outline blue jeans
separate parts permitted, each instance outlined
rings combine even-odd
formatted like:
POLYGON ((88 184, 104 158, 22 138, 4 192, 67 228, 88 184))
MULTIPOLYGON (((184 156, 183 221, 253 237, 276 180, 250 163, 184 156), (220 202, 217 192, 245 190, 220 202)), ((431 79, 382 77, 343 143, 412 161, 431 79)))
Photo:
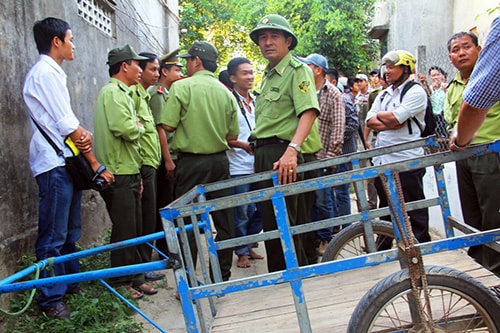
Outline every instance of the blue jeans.
MULTIPOLYGON (((325 189, 315 190, 315 200, 313 206, 311 210, 311 221, 318 221, 326 219, 333 218, 334 216, 335 199, 334 194, 331 188, 323 188, 325 189)), ((332 238, 333 227, 330 227, 316 230, 316 237, 321 240, 325 240, 329 242, 332 238)), ((322 170, 321 175, 325 175, 331 173, 330 169, 326 170, 328 171, 322 170)))
MULTIPOLYGON (((257 234, 262 230, 262 216, 259 204, 249 204, 240 206, 234 208, 235 237, 239 237, 257 234)), ((250 254, 250 250, 253 244, 244 245, 235 247, 235 253, 239 256, 244 255, 248 256, 250 254)), ((233 187, 233 194, 238 194, 245 193, 253 189, 251 184, 245 184, 233 187)), ((231 178, 237 178, 244 175, 232 175, 231 178)))
MULTIPOLYGON (((81 221, 80 208, 82 192, 74 188, 71 178, 64 167, 58 167, 37 176, 36 180, 39 188, 39 211, 38 234, 35 246, 37 260, 69 254, 77 251, 76 244, 81 235, 81 221)), ((62 298, 66 292, 77 287, 77 282, 72 284, 49 286, 40 288, 41 294, 37 301, 39 306, 43 309, 52 307, 62 302, 62 298)), ((79 260, 76 259, 55 265, 51 268, 56 276, 80 272, 79 260)), ((51 271, 43 270, 40 277, 51 277, 51 271)))
MULTIPOLYGON (((349 183, 336 186, 333 188, 335 199, 336 205, 334 205, 334 216, 336 217, 343 216, 351 214, 351 206, 350 195, 349 191, 350 183, 349 183)), ((344 172, 350 170, 348 163, 337 165, 334 174, 344 172)), ((346 227, 350 224, 345 224, 341 227, 346 227)))

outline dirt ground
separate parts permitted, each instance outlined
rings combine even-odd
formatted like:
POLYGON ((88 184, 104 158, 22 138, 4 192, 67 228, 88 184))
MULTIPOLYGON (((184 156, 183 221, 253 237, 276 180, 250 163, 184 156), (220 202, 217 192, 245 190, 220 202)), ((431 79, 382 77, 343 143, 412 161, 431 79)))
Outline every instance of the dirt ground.
MULTIPOLYGON (((154 282, 158 291, 157 295, 149 296, 145 295, 139 302, 139 308, 149 317, 165 331, 169 333, 185 333, 186 331, 180 301, 176 300, 174 296, 176 285, 174 275, 172 270, 160 271, 166 275, 166 279, 160 281, 154 282)), ((231 279, 236 279, 266 273, 267 269, 266 260, 251 260, 252 266, 248 268, 238 268, 236 264, 238 258, 233 255, 233 265, 231 271, 231 279)), ((136 320, 143 323, 144 327, 143 332, 161 332, 138 314, 135 316, 136 320)), ((265 249, 263 243, 260 243, 258 248, 253 249, 255 252, 265 256, 265 249)), ((204 299, 201 301, 205 314, 210 315, 208 301, 204 299)), ((223 297, 231 297, 231 295, 227 295, 223 297)))

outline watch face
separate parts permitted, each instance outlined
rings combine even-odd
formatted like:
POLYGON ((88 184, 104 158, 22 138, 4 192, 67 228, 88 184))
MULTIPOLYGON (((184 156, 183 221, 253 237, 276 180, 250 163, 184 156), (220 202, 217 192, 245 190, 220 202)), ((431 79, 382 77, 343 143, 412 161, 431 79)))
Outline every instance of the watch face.
POLYGON ((301 152, 301 148, 298 144, 292 143, 291 143, 288 145, 297 151, 297 152, 301 152))

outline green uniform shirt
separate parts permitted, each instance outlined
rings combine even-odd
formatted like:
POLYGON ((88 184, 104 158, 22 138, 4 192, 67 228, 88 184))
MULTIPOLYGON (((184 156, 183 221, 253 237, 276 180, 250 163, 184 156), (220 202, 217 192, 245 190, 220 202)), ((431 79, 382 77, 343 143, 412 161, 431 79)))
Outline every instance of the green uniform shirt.
POLYGON ((446 121, 451 127, 455 127, 457 122, 458 114, 462 100, 462 94, 465 88, 465 84, 461 76, 460 72, 457 72, 453 80, 450 84, 447 90, 445 99, 444 108, 444 117, 446 121))
POLYGON ((237 136, 239 132, 239 125, 237 115, 238 109, 236 101, 230 92, 217 80, 212 72, 206 70, 202 70, 197 72, 191 77, 174 82, 169 92, 168 98, 163 108, 160 118, 160 122, 176 129, 172 141, 172 151, 199 154, 211 154, 229 150, 226 136, 237 136))
POLYGON ((98 96, 94 120, 94 144, 95 154, 98 160, 105 165, 114 175, 126 175, 139 174, 142 163, 139 140, 145 131, 143 127, 139 125, 134 107, 134 103, 132 97, 133 91, 121 81, 112 77, 108 84, 101 89, 98 96))
MULTIPOLYGON (((156 85, 149 88, 148 91, 151 97, 149 103, 154 119, 156 125, 160 125, 160 116, 164 105, 167 99, 168 95, 168 90, 165 86, 158 82, 156 85)), ((174 161, 177 157, 171 150, 172 139, 174 133, 163 130, 166 134, 170 152, 171 153, 171 157, 174 161)))
POLYGON ((161 151, 159 138, 152 112, 149 106, 150 95, 140 83, 131 88, 136 91, 133 96, 137 116, 144 127, 145 131, 144 135, 140 139, 142 161, 142 165, 150 166, 156 169, 159 167, 161 160, 161 151))
POLYGON ((296 131, 300 114, 309 109, 315 109, 319 115, 319 105, 314 83, 314 79, 311 69, 292 57, 289 52, 273 69, 266 69, 260 89, 260 93, 256 99, 255 111, 256 119, 256 127, 252 134, 253 138, 260 139, 275 137, 285 140, 291 141, 296 131))
MULTIPOLYGON (((457 123, 460 107, 462 100, 462 95, 466 85, 463 81, 459 71, 455 76, 454 80, 451 82, 446 92, 446 96, 444 106, 444 112, 445 120, 455 128, 457 123)), ((477 144, 484 143, 496 140, 500 137, 500 132, 499 128, 500 120, 500 102, 496 102, 489 110, 483 123, 477 132, 471 144, 477 144)))
POLYGON ((316 120, 313 125, 308 136, 307 136, 305 140, 301 146, 302 150, 302 153, 306 154, 310 154, 319 152, 320 151, 322 147, 317 120, 316 120))

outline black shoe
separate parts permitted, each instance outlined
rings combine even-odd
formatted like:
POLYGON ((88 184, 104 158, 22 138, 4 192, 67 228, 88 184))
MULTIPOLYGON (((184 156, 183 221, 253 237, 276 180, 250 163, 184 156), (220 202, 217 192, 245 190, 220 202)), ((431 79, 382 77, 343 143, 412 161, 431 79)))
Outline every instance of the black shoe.
POLYGON ((70 317, 71 311, 69 308, 62 303, 60 303, 56 305, 56 306, 43 309, 42 310, 48 317, 56 319, 66 319, 70 317))
POLYGON ((160 280, 165 278, 165 274, 158 273, 154 272, 147 272, 146 271, 145 276, 146 281, 153 281, 160 280))

